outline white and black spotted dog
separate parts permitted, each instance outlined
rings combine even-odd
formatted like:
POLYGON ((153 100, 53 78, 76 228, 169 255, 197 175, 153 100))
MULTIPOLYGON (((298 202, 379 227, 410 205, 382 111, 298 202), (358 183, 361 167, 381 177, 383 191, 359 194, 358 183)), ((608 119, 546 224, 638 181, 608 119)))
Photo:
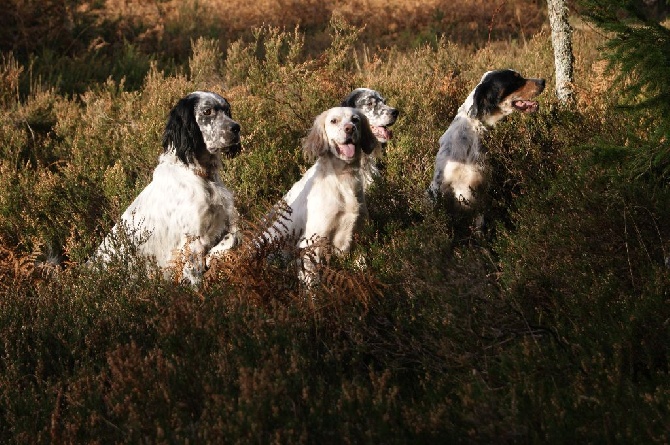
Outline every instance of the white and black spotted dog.
POLYGON ((218 171, 221 166, 221 156, 233 157, 241 150, 240 125, 232 119, 230 104, 226 99, 212 92, 196 91, 179 100, 169 114, 162 140, 163 150, 151 181, 122 214, 121 220, 99 246, 94 259, 106 263, 121 245, 118 241, 124 230, 141 255, 155 258, 157 265, 165 271, 166 279, 175 276, 194 285, 199 284, 211 257, 232 248, 239 242, 237 231, 238 214, 234 206, 233 194, 221 182, 218 171))
POLYGON ((397 109, 387 105, 386 100, 378 91, 367 88, 358 88, 354 90, 342 101, 341 106, 346 107, 352 107, 357 109, 365 115, 368 120, 372 132, 380 143, 379 148, 369 155, 364 155, 361 162, 361 173, 364 179, 364 185, 366 189, 372 184, 375 178, 379 175, 378 160, 383 154, 387 143, 393 136, 393 132, 389 127, 395 123, 399 115, 399 111, 397 109))
MULTIPOLYGON (((369 155, 377 147, 378 141, 372 133, 367 119, 363 113, 356 109, 348 107, 335 107, 323 112, 316 118, 303 146, 305 157, 315 162, 293 186, 283 198, 284 204, 291 208, 289 217, 276 219, 276 214, 268 217, 273 223, 263 235, 264 240, 270 241, 289 236, 296 237, 299 248, 304 248, 316 242, 325 241, 342 253, 350 251, 354 233, 367 215, 367 210, 363 182, 360 172, 362 156, 369 155)), ((310 272, 313 268, 312 259, 303 258, 303 263, 308 276, 302 275, 303 281, 310 282, 310 272)), ((314 261, 318 262, 322 257, 322 248, 316 247, 314 261)))
POLYGON ((460 107, 453 121, 439 140, 439 150, 436 157, 434 175, 429 191, 433 197, 442 196, 453 199, 460 208, 469 209, 474 205, 477 197, 483 190, 486 174, 485 151, 480 140, 486 132, 504 117, 514 112, 529 113, 536 112, 540 106, 533 99, 543 91, 545 86, 545 79, 525 78, 515 70, 506 69, 486 72, 478 84, 460 107))

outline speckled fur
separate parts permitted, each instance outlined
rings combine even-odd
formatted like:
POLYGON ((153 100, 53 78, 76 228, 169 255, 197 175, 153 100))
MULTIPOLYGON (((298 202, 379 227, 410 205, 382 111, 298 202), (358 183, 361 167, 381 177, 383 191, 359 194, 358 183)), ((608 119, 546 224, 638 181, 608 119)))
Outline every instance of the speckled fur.
POLYGON ((506 116, 516 111, 525 112, 533 112, 537 110, 537 103, 530 100, 543 91, 545 83, 544 79, 526 79, 513 70, 499 70, 486 72, 479 83, 462 104, 451 124, 439 140, 439 150, 436 156, 434 176, 429 191, 432 196, 441 195, 451 197, 462 207, 468 208, 474 204, 478 193, 482 191, 485 181, 485 152, 480 141, 485 132, 506 116))
POLYGON ((221 163, 220 155, 234 156, 240 150, 239 125, 231 117, 230 106, 224 98, 214 93, 197 91, 182 99, 171 111, 163 136, 163 152, 154 171, 152 180, 122 214, 120 223, 116 225, 97 250, 96 258, 103 262, 109 261, 118 245, 119 230, 125 229, 141 255, 155 258, 157 265, 165 271, 166 277, 171 278, 175 264, 183 265, 179 274, 183 280, 194 285, 198 284, 211 256, 232 248, 238 243, 237 226, 238 214, 234 206, 233 194, 223 185, 218 174, 221 163))
POLYGON ((380 143, 377 149, 373 151, 370 155, 363 155, 361 162, 361 172, 365 189, 369 187, 380 174, 378 164, 378 160, 385 154, 384 152, 387 144, 393 133, 387 128, 394 124, 399 116, 399 112, 397 109, 387 105, 386 100, 378 91, 367 88, 358 88, 354 90, 343 100, 341 105, 345 107, 354 107, 364 114, 368 120, 372 131, 375 136, 380 143))

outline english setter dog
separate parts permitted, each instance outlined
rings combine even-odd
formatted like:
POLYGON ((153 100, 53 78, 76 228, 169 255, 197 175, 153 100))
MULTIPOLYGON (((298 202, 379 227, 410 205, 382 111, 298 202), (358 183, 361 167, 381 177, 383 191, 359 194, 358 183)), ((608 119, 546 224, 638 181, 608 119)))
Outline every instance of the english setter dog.
POLYGON ((486 72, 478 84, 460 107, 453 121, 439 140, 439 150, 436 157, 434 176, 428 192, 434 197, 440 195, 451 198, 462 208, 470 208, 475 203, 477 195, 482 191, 485 180, 485 151, 482 146, 481 139, 488 129, 492 127, 504 117, 514 112, 529 113, 536 112, 539 107, 538 103, 532 100, 544 90, 546 80, 542 79, 525 78, 514 70, 505 69, 486 72))
POLYGON ((384 154, 384 150, 388 141, 393 137, 393 133, 389 127, 395 123, 399 115, 399 110, 386 104, 386 100, 378 91, 367 88, 358 88, 354 90, 342 101, 341 106, 346 107, 352 107, 357 109, 367 117, 372 132, 379 142, 378 148, 371 155, 364 155, 361 161, 361 173, 363 177, 365 190, 371 185, 379 174, 379 169, 376 161, 384 154))
POLYGON ((155 258, 158 266, 164 270, 167 279, 176 271, 181 280, 195 285, 199 284, 211 257, 235 246, 239 240, 237 232, 238 214, 234 206, 233 194, 221 182, 218 171, 221 166, 221 156, 233 157, 241 150, 240 125, 232 119, 230 104, 226 99, 212 92, 196 91, 179 100, 169 114, 162 138, 163 152, 153 173, 153 178, 121 216, 121 220, 99 246, 94 258, 105 264, 120 247, 119 238, 125 233, 137 247, 139 255, 155 258))
MULTIPOLYGON (((379 143, 370 129, 368 120, 362 112, 350 107, 336 107, 325 111, 316 118, 302 148, 306 158, 315 162, 293 186, 283 198, 284 204, 291 210, 287 218, 274 215, 269 218, 273 222, 263 236, 266 241, 292 236, 297 237, 299 249, 316 242, 315 262, 322 258, 322 248, 318 247, 318 242, 325 240, 342 253, 348 252, 351 246, 354 233, 367 215, 367 210, 362 178, 360 173, 362 154, 370 155, 379 143)), ((303 257, 303 263, 307 276, 301 275, 304 281, 310 281, 309 275, 313 267, 312 262, 303 257)))

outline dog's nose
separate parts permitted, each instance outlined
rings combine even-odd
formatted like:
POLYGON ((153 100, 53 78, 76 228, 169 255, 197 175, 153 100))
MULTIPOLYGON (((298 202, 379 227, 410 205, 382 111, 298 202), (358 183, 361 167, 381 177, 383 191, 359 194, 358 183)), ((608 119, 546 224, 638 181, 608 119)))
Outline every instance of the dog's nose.
POLYGON ((390 110, 390 113, 392 117, 397 118, 399 114, 399 110, 398 110, 394 108, 390 110))
POLYGON ((354 126, 352 123, 347 123, 346 125, 345 123, 344 129, 345 133, 349 134, 352 133, 354 126))
POLYGON ((230 131, 236 134, 237 134, 240 132, 241 128, 239 124, 235 122, 231 124, 230 131))
POLYGON ((538 84, 540 88, 544 89, 545 87, 545 79, 538 79, 537 84, 538 84))

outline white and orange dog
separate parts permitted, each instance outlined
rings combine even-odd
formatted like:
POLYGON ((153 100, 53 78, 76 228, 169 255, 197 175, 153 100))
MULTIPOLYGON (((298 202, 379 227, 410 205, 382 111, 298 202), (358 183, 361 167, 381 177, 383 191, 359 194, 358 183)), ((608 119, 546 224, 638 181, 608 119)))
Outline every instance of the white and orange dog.
MULTIPOLYGON (((378 141, 372 133, 367 119, 361 111, 348 107, 335 107, 321 113, 315 120, 312 128, 305 140, 303 150, 306 158, 315 162, 293 186, 283 198, 284 204, 290 208, 290 214, 285 220, 274 215, 275 221, 263 235, 266 241, 291 236, 296 238, 300 249, 306 247, 313 242, 325 240, 340 252, 344 253, 350 250, 354 233, 367 215, 367 209, 363 181, 360 171, 363 154, 370 154, 377 147, 378 141)), ((317 262, 321 257, 321 249, 317 246, 315 254, 317 262)), ((303 259, 305 270, 311 269, 311 262, 303 259)))

